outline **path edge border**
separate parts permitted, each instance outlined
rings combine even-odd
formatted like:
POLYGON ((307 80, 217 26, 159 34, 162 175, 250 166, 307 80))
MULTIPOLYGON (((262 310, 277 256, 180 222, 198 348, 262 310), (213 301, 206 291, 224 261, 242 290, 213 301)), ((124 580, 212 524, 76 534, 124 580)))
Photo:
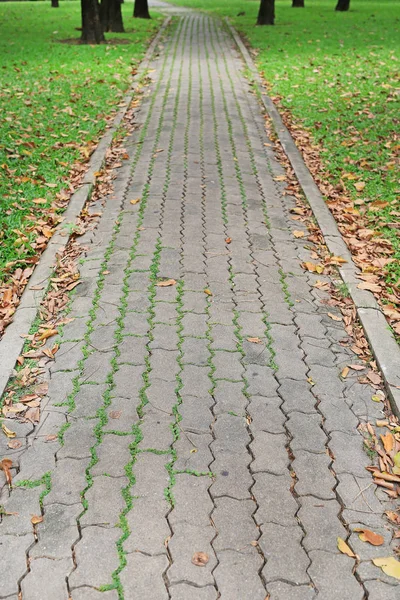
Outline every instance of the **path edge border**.
POLYGON ((321 231, 328 249, 332 254, 344 257, 347 263, 337 268, 343 281, 347 286, 371 349, 373 355, 382 374, 386 391, 394 414, 400 417, 400 349, 391 331, 384 315, 374 296, 371 292, 359 289, 357 285, 360 281, 356 276, 360 271, 356 266, 336 222, 325 201, 289 131, 285 125, 279 112, 272 100, 265 91, 260 75, 249 52, 238 33, 226 17, 225 22, 238 48, 240 53, 256 84, 259 97, 271 121, 285 153, 290 162, 309 205, 321 231))
POLYGON ((88 163, 88 169, 84 175, 78 188, 72 195, 67 208, 63 214, 64 220, 57 225, 54 235, 50 240, 24 290, 13 320, 6 329, 4 334, 0 341, 0 400, 4 394, 18 358, 26 340, 21 336, 28 333, 38 313, 40 304, 47 292, 47 283, 53 271, 57 254, 64 251, 73 234, 63 235, 60 228, 68 222, 73 223, 91 197, 96 181, 96 173, 101 169, 105 162, 107 152, 112 144, 114 135, 125 116, 130 106, 137 88, 137 84, 145 73, 152 58, 159 42, 171 21, 171 17, 167 16, 150 44, 137 70, 131 81, 131 85, 120 103, 121 107, 116 114, 111 124, 102 136, 88 163), (34 289, 44 284, 42 290, 34 289))

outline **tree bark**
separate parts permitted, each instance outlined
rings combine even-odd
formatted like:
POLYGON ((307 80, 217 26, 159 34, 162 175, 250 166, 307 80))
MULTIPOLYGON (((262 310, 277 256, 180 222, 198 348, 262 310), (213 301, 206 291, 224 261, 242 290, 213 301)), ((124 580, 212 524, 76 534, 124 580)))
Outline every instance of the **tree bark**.
POLYGON ((292 7, 305 7, 304 0, 293 0, 292 5, 292 7))
POLYGON ((349 9, 350 4, 350 0, 338 0, 338 2, 335 9, 337 11, 348 11, 349 9))
POLYGON ((59 1, 57 0, 51 0, 51 7, 58 8, 59 6, 59 1))
POLYGON ((149 19, 151 18, 149 13, 148 4, 148 0, 135 0, 133 16, 136 18, 144 18, 149 19))
POLYGON ((100 14, 98 0, 81 0, 82 26, 82 31, 81 42, 84 44, 97 44, 104 43, 105 41, 103 29, 100 18, 100 14))
POLYGON ((101 21, 104 31, 109 32, 123 33, 124 29, 121 8, 121 0, 101 0, 100 11, 100 15, 101 21))
POLYGON ((257 21, 257 25, 274 25, 275 13, 275 0, 261 0, 260 5, 257 21))

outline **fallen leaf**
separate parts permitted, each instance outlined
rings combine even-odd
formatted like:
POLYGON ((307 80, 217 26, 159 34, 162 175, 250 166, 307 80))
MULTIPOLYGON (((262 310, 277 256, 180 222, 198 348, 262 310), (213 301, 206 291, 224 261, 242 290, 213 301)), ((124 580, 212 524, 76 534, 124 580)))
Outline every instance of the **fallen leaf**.
POLYGON ((332 313, 327 313, 330 318, 335 321, 340 322, 343 320, 341 316, 338 316, 332 313))
POLYGON ((43 516, 41 516, 33 515, 31 518, 31 523, 34 525, 36 525, 42 522, 43 522, 43 516))
POLYGON ((362 290, 366 290, 377 293, 381 291, 382 289, 380 285, 372 282, 364 281, 357 285, 357 289, 358 288, 362 290))
POLYGON ((359 533, 359 537, 361 541, 370 543, 371 545, 376 546, 381 546, 384 542, 384 538, 380 535, 375 533, 368 529, 358 528, 353 530, 358 533, 359 533))
POLYGON ((382 400, 382 398, 381 397, 377 395, 373 395, 371 399, 375 402, 381 402, 382 400))
POLYGON ((112 411, 109 413, 109 417, 113 419, 119 419, 121 417, 122 413, 122 411, 112 411))
POLYGON ((373 384, 378 385, 382 382, 381 377, 377 372, 371 370, 367 373, 367 377, 373 384))
POLYGON ((12 431, 3 423, 1 427, 2 427, 2 430, 7 437, 10 438, 14 438, 16 437, 16 433, 13 431, 12 431))
POLYGON ((51 337, 57 334, 58 332, 58 330, 54 329, 49 329, 45 331, 38 337, 38 341, 42 341, 51 337))
POLYGON ((341 377, 344 379, 346 378, 349 372, 349 367, 345 367, 342 371, 341 373, 341 377))
POLYGON ((158 282, 156 285, 156 286, 161 287, 167 287, 172 286, 176 284, 176 280, 172 279, 168 279, 168 280, 158 282))
POLYGON ((204 293, 209 296, 212 296, 213 295, 210 289, 206 288, 205 290, 204 288, 204 293))
POLYGON ((0 469, 4 472, 8 485, 11 486, 12 481, 12 477, 10 469, 11 469, 12 465, 12 460, 7 458, 6 458, 0 461, 0 469))
POLYGON ((14 440, 10 440, 7 445, 8 445, 8 448, 13 449, 19 449, 22 445, 22 444, 19 440, 15 439, 14 440))
POLYGON ((360 181, 362 182, 356 182, 354 185, 357 191, 361 192, 365 188, 366 184, 367 183, 360 181))
POLYGON ((48 442, 56 441, 58 438, 59 437, 55 434, 50 434, 46 436, 45 441, 48 442))
POLYGON ((263 342, 262 341, 260 338, 256 337, 250 337, 246 339, 248 340, 246 341, 253 343, 259 344, 263 342))
POLYGON ((385 450, 388 454, 389 453, 393 450, 394 444, 394 438, 390 432, 386 433, 388 434, 382 435, 380 437, 382 442, 385 450))
POLYGON ((227 244, 230 244, 232 241, 233 240, 229 237, 228 236, 225 240, 226 245, 227 244))
POLYGON ((203 552, 196 552, 192 557, 191 561, 194 565, 202 567, 206 565, 209 561, 209 555, 203 552))
POLYGON ((305 233, 303 231, 299 230, 295 230, 294 229, 293 234, 295 238, 300 238, 304 237, 305 233))
POLYGON ((337 540, 337 546, 340 552, 345 554, 349 556, 349 557, 356 558, 356 557, 352 550, 342 538, 338 537, 337 540))
POLYGON ((355 364, 350 364, 352 365, 348 365, 350 369, 358 371, 364 370, 366 368, 365 365, 355 364))
POLYGON ((323 265, 319 264, 315 264, 310 262, 303 262, 302 265, 303 268, 311 272, 315 272, 320 274, 323 273, 324 269, 323 265))
POLYGON ((139 203, 140 202, 140 198, 138 198, 130 200, 130 204, 133 205, 135 205, 139 203))
POLYGON ((396 579, 400 579, 400 562, 393 557, 388 557, 384 558, 378 558, 371 560, 375 565, 381 568, 384 573, 396 579))

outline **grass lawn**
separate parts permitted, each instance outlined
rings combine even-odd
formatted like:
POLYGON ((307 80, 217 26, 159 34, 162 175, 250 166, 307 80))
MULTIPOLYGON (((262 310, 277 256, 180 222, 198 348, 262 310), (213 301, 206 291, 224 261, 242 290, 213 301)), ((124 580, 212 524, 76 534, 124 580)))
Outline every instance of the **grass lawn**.
MULTIPOLYGON (((364 240, 368 269, 373 270, 371 263, 374 253, 394 259, 383 267, 383 272, 376 266, 377 277, 382 274, 385 281, 381 296, 384 303, 400 304, 400 184, 398 159, 400 147, 400 97, 399 90, 400 4, 399 0, 351 0, 351 10, 347 13, 335 13, 336 0, 305 0, 306 9, 292 9, 290 0, 276 0, 276 23, 274 27, 254 27, 260 0, 170 0, 174 3, 210 11, 221 16, 229 16, 232 23, 258 52, 256 63, 268 83, 270 94, 279 99, 281 109, 288 110, 295 130, 300 128, 308 131, 322 161, 323 177, 338 192, 329 199, 332 205, 342 196, 349 199, 347 219, 339 205, 336 215, 343 230, 347 228, 353 238, 359 226, 367 227, 377 235, 364 240), (389 241, 394 252, 391 256, 379 241, 379 237, 389 241), (237 17, 244 10, 246 15, 237 17)), ((353 249, 361 266, 364 249, 360 246, 353 249)), ((397 328, 400 335, 400 320, 397 328)))
POLYGON ((162 22, 162 17, 157 16, 150 21, 132 18, 133 3, 122 4, 126 34, 106 34, 106 38, 122 38, 130 44, 91 46, 61 43, 63 39, 80 38, 80 3, 75 1, 60 2, 60 8, 54 10, 47 1, 43 2, 0 2, 0 288, 16 267, 24 265, 24 259, 35 255, 47 236, 51 236, 52 212, 57 212, 57 200, 62 198, 62 190, 66 190, 72 165, 78 161, 87 159, 92 146, 102 132, 111 113, 116 109, 122 95, 131 82, 132 73, 145 52, 149 42, 162 22))

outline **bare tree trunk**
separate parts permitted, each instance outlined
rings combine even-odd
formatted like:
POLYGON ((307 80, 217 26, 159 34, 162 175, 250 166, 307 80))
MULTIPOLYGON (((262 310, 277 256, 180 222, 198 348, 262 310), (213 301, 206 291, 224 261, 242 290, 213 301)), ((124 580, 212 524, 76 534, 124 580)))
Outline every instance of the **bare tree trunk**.
POLYGON ((56 8, 60 7, 59 6, 59 1, 57 0, 51 0, 51 7, 56 8))
POLYGON ((260 5, 257 21, 257 25, 274 25, 275 13, 275 0, 261 0, 260 5))
POLYGON ((149 13, 148 4, 148 0, 135 0, 134 8, 133 17, 138 18, 144 18, 149 19, 151 18, 149 13))
POLYGON ((101 23, 98 0, 81 0, 82 24, 82 31, 81 42, 85 44, 99 44, 105 42, 103 28, 101 23))
POLYGON ((292 5, 292 7, 303 7, 305 6, 304 1, 305 0, 293 0, 292 5))
POLYGON ((101 21, 104 31, 109 32, 123 33, 124 30, 121 7, 121 0, 101 0, 100 11, 100 15, 101 21))
POLYGON ((350 2, 350 0, 338 0, 338 2, 335 9, 337 11, 343 11, 341 12, 347 11, 349 10, 350 2))

